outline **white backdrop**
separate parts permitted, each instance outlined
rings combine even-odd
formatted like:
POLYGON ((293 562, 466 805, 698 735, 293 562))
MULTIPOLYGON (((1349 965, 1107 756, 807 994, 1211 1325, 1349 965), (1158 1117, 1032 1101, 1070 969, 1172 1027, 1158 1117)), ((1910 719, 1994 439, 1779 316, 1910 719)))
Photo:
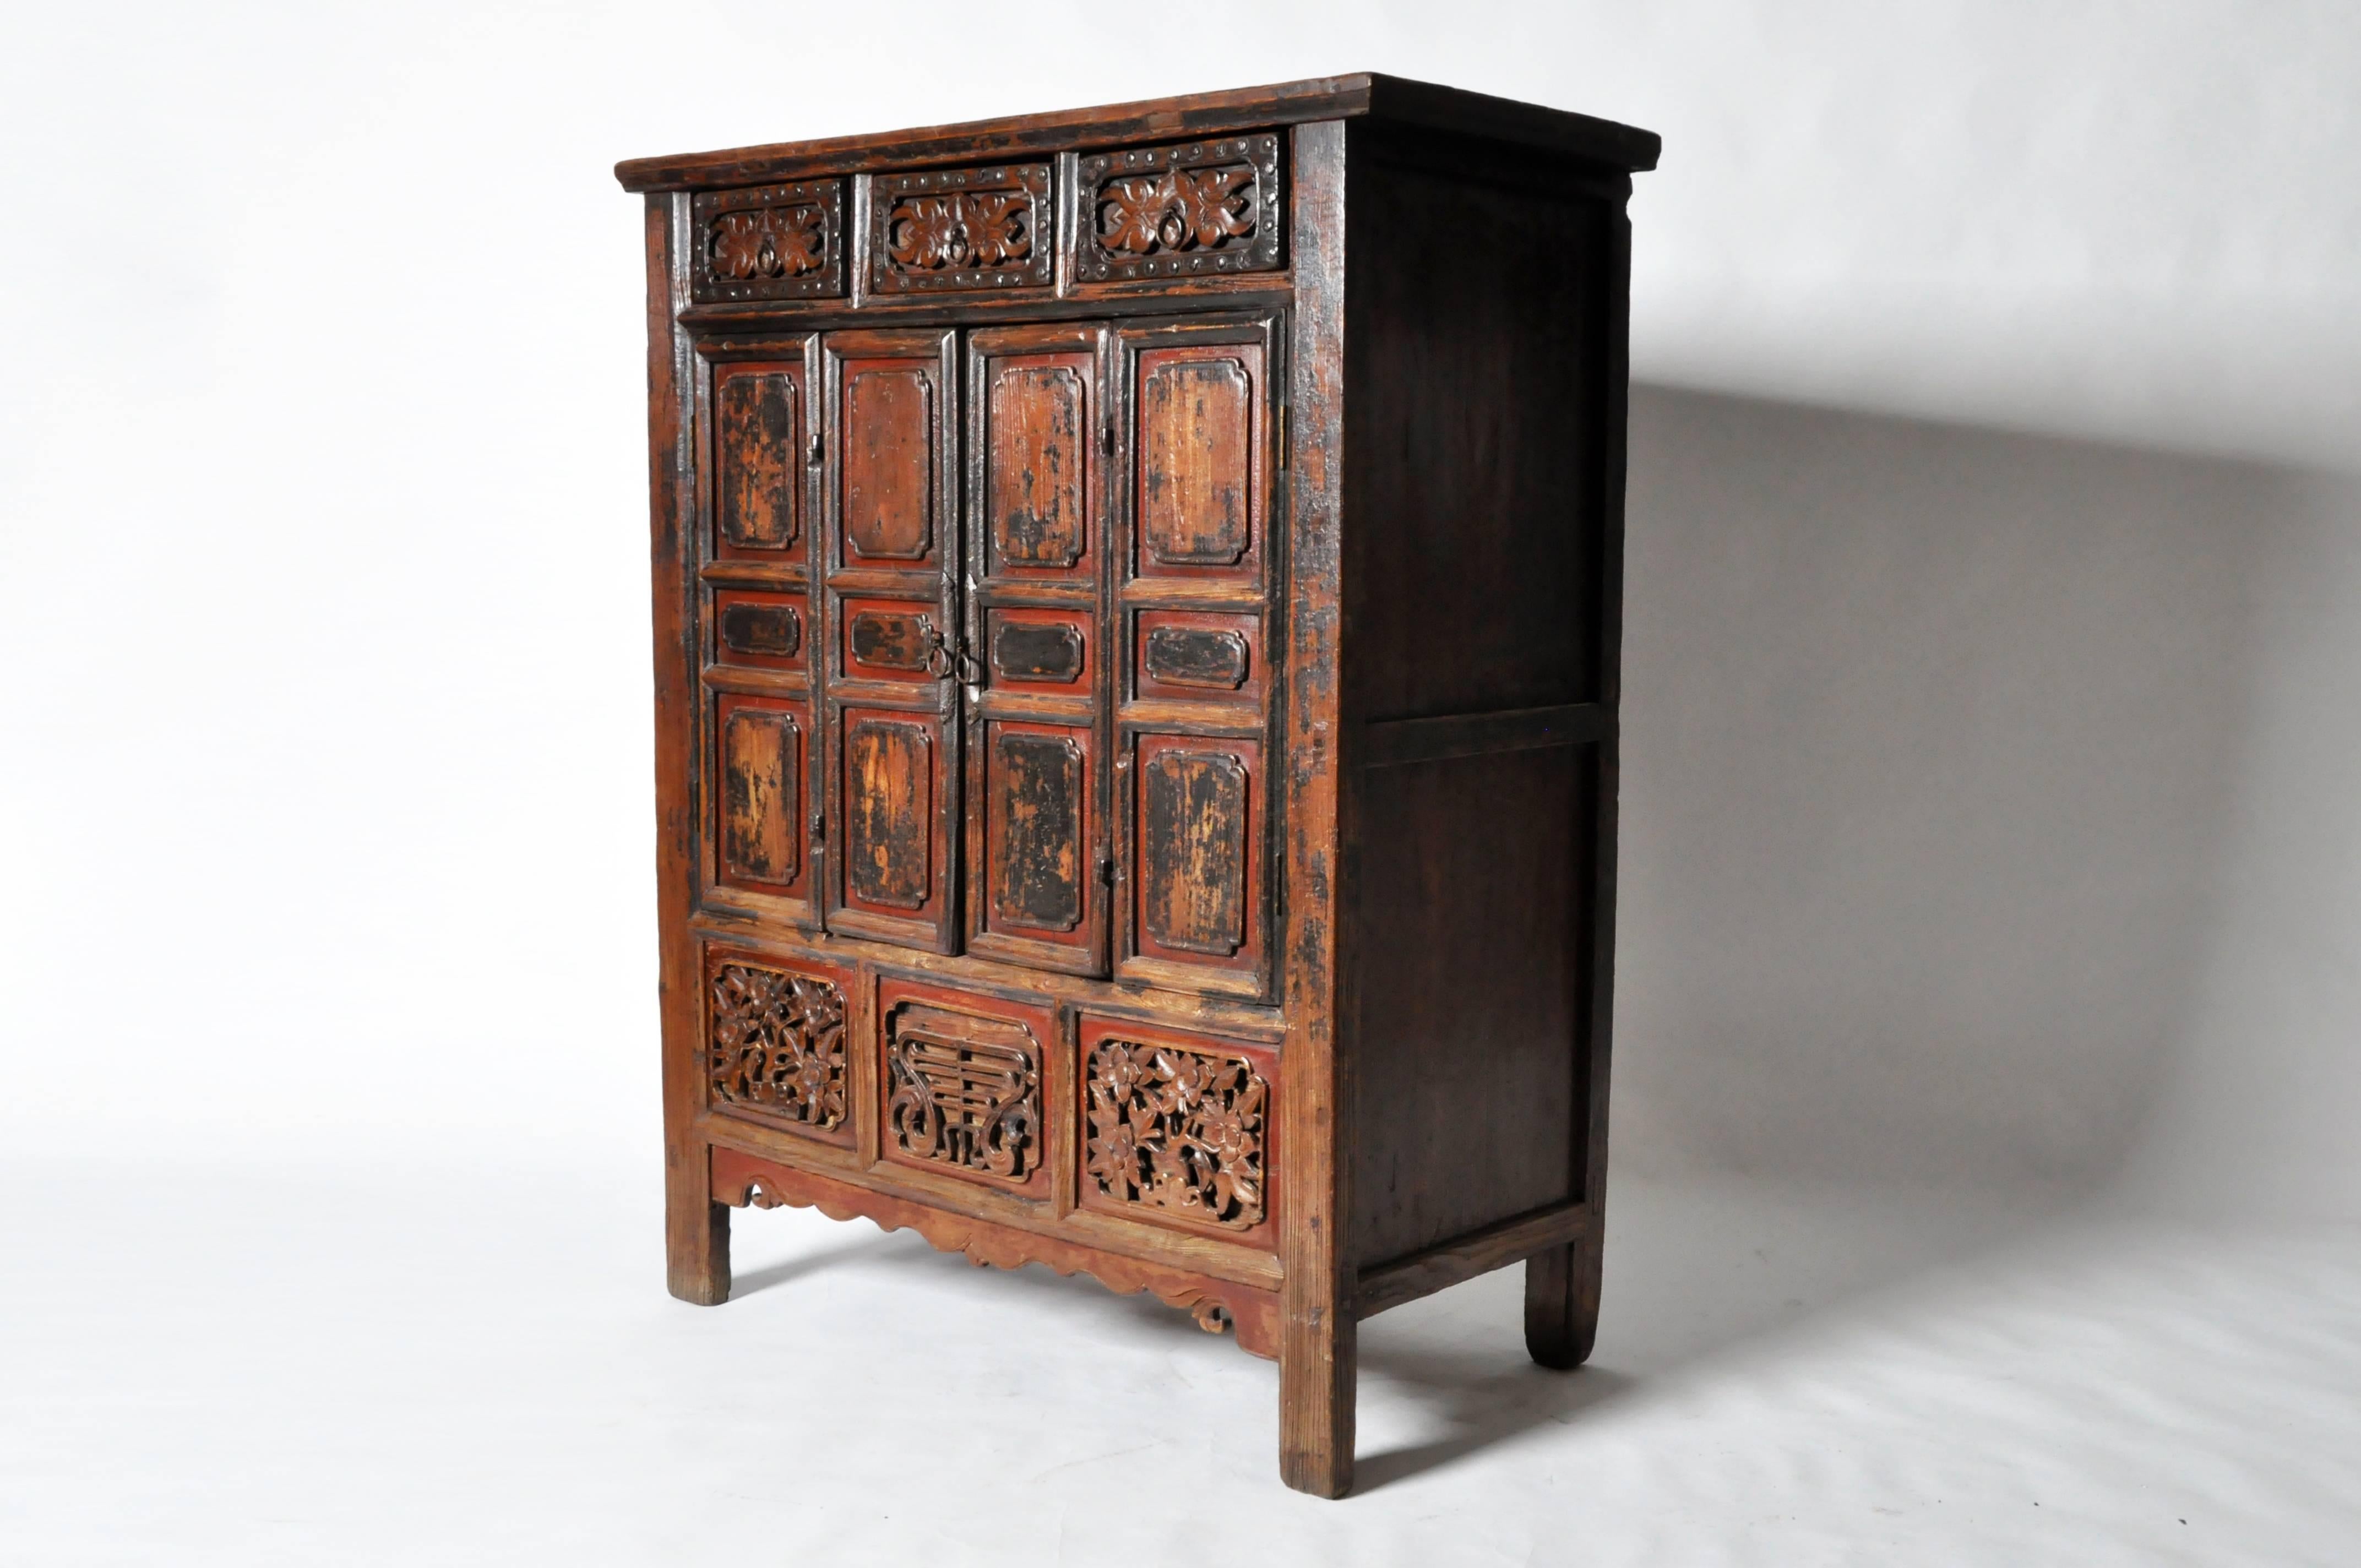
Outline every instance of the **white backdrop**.
POLYGON ((2281 1563, 2349 1558, 2361 1314, 2361 13, 2336 2, 1408 5, 481 4, 12 9, 1 22, 0 703, 0 1543, 27 1563, 664 1563, 716 1560, 1134 1563, 2281 1563), (986 1277, 913 1240, 795 1212, 741 1216, 732 1304, 697 1312, 661 1295, 639 211, 608 173, 620 157, 909 126, 1372 68, 1620 117, 1664 135, 1664 166, 1637 186, 1616 1149, 1599 1354, 1572 1378, 1526 1365, 1512 1271, 1404 1307, 1362 1330, 1359 1497, 1327 1506, 1277 1486, 1272 1374, 1153 1305, 1027 1272, 986 1277))
POLYGON ((1638 181, 1618 1158, 1634 1171, 1697 1168, 2084 1188, 2133 1173, 2144 1201, 2361 1206, 2348 1115, 2361 1082, 2361 493, 2352 441, 2361 423, 2361 25, 2344 5, 1219 5, 1168 10, 700 5, 18 9, 0 50, 11 220, 0 263, 7 350, 0 427, 1 1139, 176 1149, 541 1139, 653 1157, 655 1078, 638 215, 607 172, 615 159, 1377 68, 1623 118, 1664 133, 1664 168, 1638 181))

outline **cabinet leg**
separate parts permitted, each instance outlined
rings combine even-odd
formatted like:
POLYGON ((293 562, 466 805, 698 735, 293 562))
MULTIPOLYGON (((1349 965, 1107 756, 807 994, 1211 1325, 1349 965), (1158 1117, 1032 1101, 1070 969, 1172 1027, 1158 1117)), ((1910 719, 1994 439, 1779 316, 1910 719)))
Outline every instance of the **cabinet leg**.
POLYGON ((702 1145, 668 1149, 666 1192, 666 1244, 669 1292, 676 1298, 697 1305, 719 1305, 728 1299, 731 1283, 729 1207, 712 1201, 708 1152, 702 1145))
POLYGON ((1564 1370, 1577 1367, 1587 1359, 1593 1347, 1599 1306, 1599 1248, 1587 1237, 1582 1242, 1552 1248, 1531 1257, 1525 1265, 1525 1337, 1530 1357, 1543 1366, 1564 1370))
POLYGON ((1352 1486, 1356 1432, 1356 1322, 1340 1314, 1330 1311, 1313 1314, 1307 1322, 1287 1321, 1282 1327, 1279 1370, 1281 1477, 1289 1487, 1318 1497, 1333 1498, 1345 1497, 1352 1486))

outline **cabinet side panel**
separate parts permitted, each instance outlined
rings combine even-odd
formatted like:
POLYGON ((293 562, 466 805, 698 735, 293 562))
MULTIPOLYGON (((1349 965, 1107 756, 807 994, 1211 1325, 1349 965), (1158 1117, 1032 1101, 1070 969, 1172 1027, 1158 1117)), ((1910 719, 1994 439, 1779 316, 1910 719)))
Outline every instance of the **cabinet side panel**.
POLYGON ((1381 720, 1580 703, 1599 696, 1602 520, 1595 501, 1601 447, 1599 261, 1620 203, 1511 154, 1373 129, 1355 140, 1350 199, 1353 269, 1347 350, 1352 462, 1347 527, 1369 545, 1349 587, 1356 613, 1350 677, 1365 718, 1381 720))
POLYGON ((1597 748, 1565 746, 1369 769, 1359 774, 1360 877, 1367 894, 1357 923, 1362 1101, 1356 1126, 1360 1147, 1354 1253, 1370 1268, 1506 1218, 1579 1198, 1586 1135, 1580 1065, 1587 908, 1577 894, 1592 880, 1588 823, 1596 809, 1597 748))
POLYGON ((1607 1043, 1598 978, 1606 972, 1620 538, 1622 239, 1629 178, 1488 144, 1356 124, 1350 154, 1345 504, 1346 703, 1367 762, 1352 774, 1357 864, 1346 928, 1357 983, 1351 1045, 1358 1078, 1353 1249, 1364 1271, 1541 1208, 1597 1199, 1593 1156, 1605 1146, 1591 1092, 1607 1043))

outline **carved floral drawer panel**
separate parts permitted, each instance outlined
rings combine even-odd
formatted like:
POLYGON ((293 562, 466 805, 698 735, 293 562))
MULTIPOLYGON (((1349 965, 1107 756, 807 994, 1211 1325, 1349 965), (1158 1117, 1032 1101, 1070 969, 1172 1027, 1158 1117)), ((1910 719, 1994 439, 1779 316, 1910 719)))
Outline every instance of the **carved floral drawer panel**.
MULTIPOLYGON (((787 1203, 906 1229, 982 1264, 1048 1266, 1155 1296, 1279 1363, 1280 1471, 1291 1486, 1335 1497, 1351 1484, 1356 1322, 1487 1270, 1523 1263, 1527 1351, 1554 1368, 1583 1361, 1598 1319, 1612 988, 1630 173, 1653 165, 1653 136, 1583 115, 1367 75, 960 126, 631 161, 618 174, 644 198, 667 1256, 674 1294, 709 1306, 729 1296, 731 1209, 787 1203)), ((906 1485, 991 1438, 971 1424, 915 1423, 906 1485)))

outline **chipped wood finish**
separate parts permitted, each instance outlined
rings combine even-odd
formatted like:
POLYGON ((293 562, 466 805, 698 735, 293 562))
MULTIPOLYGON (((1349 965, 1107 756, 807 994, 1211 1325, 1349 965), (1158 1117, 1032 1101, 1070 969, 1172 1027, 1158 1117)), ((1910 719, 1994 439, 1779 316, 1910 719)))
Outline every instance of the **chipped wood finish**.
POLYGON ((1598 1314, 1612 976, 1629 172, 1653 163, 1654 137, 1611 123, 1382 77, 1358 76, 1149 104, 623 165, 625 184, 645 190, 667 1250, 673 1292, 708 1305, 729 1294, 729 1205, 792 1203, 906 1229, 984 1264, 1041 1263, 1157 1297, 1278 1362, 1280 1476, 1327 1497, 1352 1486, 1358 1320, 1522 1260, 1529 1354, 1559 1368, 1587 1356, 1598 1314))

